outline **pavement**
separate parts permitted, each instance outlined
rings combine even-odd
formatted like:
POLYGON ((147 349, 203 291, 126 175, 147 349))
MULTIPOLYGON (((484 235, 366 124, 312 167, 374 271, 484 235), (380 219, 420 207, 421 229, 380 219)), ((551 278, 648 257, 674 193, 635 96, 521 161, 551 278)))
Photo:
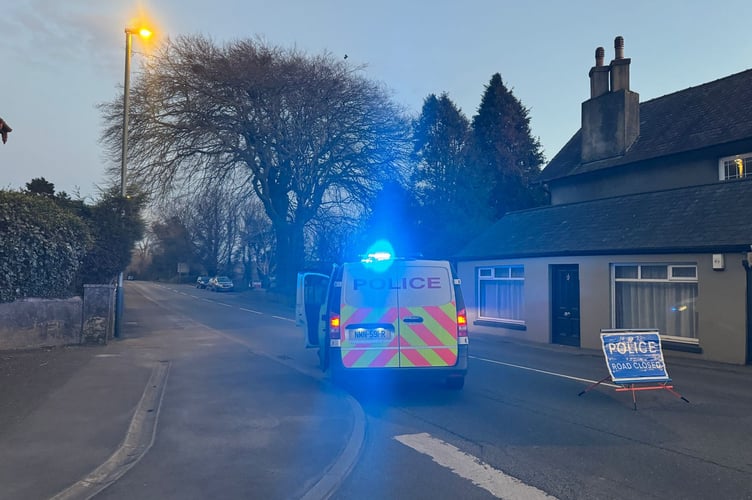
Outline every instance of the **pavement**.
POLYGON ((134 362, 134 357, 121 355, 127 350, 127 344, 113 342, 101 347, 77 346, 1 352, 0 358, 0 499, 51 498, 85 477, 108 459, 122 444, 152 371, 144 364, 134 362))
MULTIPOLYGON (((0 500, 52 499, 61 500, 89 498, 109 488, 105 497, 126 498, 113 485, 145 456, 154 444, 160 412, 170 371, 179 366, 179 354, 169 349, 169 332, 158 327, 147 333, 124 329, 122 337, 101 346, 71 346, 26 350, 0 351, 0 500)), ((278 484, 273 485, 279 498, 325 498, 355 461, 362 441, 364 420, 358 406, 341 391, 326 390, 310 391, 322 411, 345 416, 352 424, 349 433, 340 433, 341 437, 326 436, 320 451, 324 457, 306 471, 313 479, 302 485, 290 481, 289 491, 281 492, 278 484)), ((267 437, 282 452, 271 454, 258 453, 259 471, 275 466, 284 471, 285 446, 293 446, 284 426, 265 430, 267 437)), ((269 357, 260 356, 253 364, 258 370, 269 369, 282 372, 296 384, 312 384, 312 377, 269 357)), ((300 408, 301 394, 293 391, 272 393, 273 388, 257 383, 253 397, 273 399, 274 403, 292 408, 300 408)), ((126 291, 126 311, 135 299, 126 291)), ((146 302, 136 306, 150 307, 146 302)))

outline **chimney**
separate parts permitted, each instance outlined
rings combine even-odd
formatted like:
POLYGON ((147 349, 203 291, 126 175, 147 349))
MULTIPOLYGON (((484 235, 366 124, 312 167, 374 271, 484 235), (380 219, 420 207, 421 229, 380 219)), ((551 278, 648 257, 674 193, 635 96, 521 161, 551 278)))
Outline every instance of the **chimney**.
POLYGON ((624 39, 619 35, 614 41, 615 55, 615 59, 610 64, 610 86, 612 91, 617 91, 623 89, 629 91, 629 67, 632 59, 624 58, 624 39))
POLYGON ((609 66, 603 66, 604 51, 600 46, 596 51, 596 65, 590 71, 591 98, 582 104, 582 164, 624 155, 639 135, 639 95, 629 90, 629 68, 631 59, 624 58, 624 39, 620 36, 614 40, 615 56, 609 66))
POLYGON ((590 95, 591 99, 606 94, 609 90, 609 80, 610 68, 604 65, 604 61, 605 51, 603 47, 597 47, 595 54, 596 64, 591 69, 589 73, 590 81, 591 93, 590 95))

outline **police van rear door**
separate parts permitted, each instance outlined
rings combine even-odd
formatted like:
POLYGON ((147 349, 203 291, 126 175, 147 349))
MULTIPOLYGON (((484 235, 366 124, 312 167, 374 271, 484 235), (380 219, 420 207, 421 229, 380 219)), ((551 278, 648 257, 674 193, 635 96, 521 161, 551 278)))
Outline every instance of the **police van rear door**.
POLYGON ((399 309, 398 290, 392 285, 399 276, 394 272, 392 262, 387 269, 385 264, 372 265, 368 263, 346 263, 343 271, 340 308, 341 339, 340 352, 343 366, 347 368, 395 368, 399 366, 399 354, 398 315, 399 309))
POLYGON ((390 263, 388 268, 370 266, 366 264, 356 263, 346 265, 343 280, 340 315, 342 336, 341 348, 342 364, 347 368, 439 367, 455 365, 457 357, 457 340, 456 307, 449 263, 426 261, 403 261, 397 260, 390 263))
POLYGON ((442 367, 456 365, 458 350, 457 327, 457 306, 454 295, 454 287, 449 263, 440 261, 407 261, 402 264, 399 299, 400 367, 442 367))
POLYGON ((297 277, 296 302, 295 313, 296 325, 301 327, 304 333, 304 338, 306 347, 319 347, 319 331, 322 327, 321 322, 321 308, 325 301, 329 280, 329 276, 319 273, 299 273, 297 277))

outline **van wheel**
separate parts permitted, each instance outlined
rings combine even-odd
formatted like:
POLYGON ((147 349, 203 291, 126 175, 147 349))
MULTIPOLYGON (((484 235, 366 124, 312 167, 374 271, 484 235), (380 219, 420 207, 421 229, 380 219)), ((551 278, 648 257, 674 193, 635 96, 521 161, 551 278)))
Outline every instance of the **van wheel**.
POLYGON ((451 376, 446 379, 445 383, 447 388, 453 390, 460 390, 464 387, 465 377, 463 376, 451 376))

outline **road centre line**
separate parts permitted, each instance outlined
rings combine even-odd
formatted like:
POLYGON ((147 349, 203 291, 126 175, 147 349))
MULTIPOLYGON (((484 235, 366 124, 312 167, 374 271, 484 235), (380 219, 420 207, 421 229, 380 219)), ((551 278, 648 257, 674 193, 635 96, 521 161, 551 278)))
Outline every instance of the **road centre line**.
POLYGON ((296 320, 289 318, 273 315, 272 316, 272 317, 278 319, 290 322, 294 322, 296 320))
POLYGON ((496 498, 528 500, 549 499, 556 498, 507 474, 500 470, 496 469, 473 456, 462 451, 450 444, 435 438, 427 433, 396 435, 394 439, 415 450, 432 458, 433 461, 450 470, 457 475, 470 481, 475 485, 489 492, 496 498))
MULTIPOLYGON (((494 364, 502 365, 514 368, 531 371, 544 374, 591 384, 597 383, 598 381, 557 373, 519 365, 499 361, 475 356, 470 356, 470 358, 494 364)), ((610 383, 602 382, 600 385, 616 388, 621 387, 610 383)))
MULTIPOLYGON (((193 295, 190 295, 189 296, 208 302, 225 306, 226 307, 236 307, 235 305, 229 304, 215 300, 205 298, 193 295)), ((241 307, 237 308, 243 311, 253 313, 258 315, 262 315, 265 313, 258 311, 241 307)), ((293 319, 275 315, 271 315, 271 317, 285 321, 290 322, 296 321, 293 319)), ((178 293, 185 295, 189 294, 186 294, 175 289, 171 289, 178 293)))
POLYGON ((240 310, 253 313, 255 314, 262 315, 263 313, 259 311, 243 308, 244 307, 239 307, 240 310))

